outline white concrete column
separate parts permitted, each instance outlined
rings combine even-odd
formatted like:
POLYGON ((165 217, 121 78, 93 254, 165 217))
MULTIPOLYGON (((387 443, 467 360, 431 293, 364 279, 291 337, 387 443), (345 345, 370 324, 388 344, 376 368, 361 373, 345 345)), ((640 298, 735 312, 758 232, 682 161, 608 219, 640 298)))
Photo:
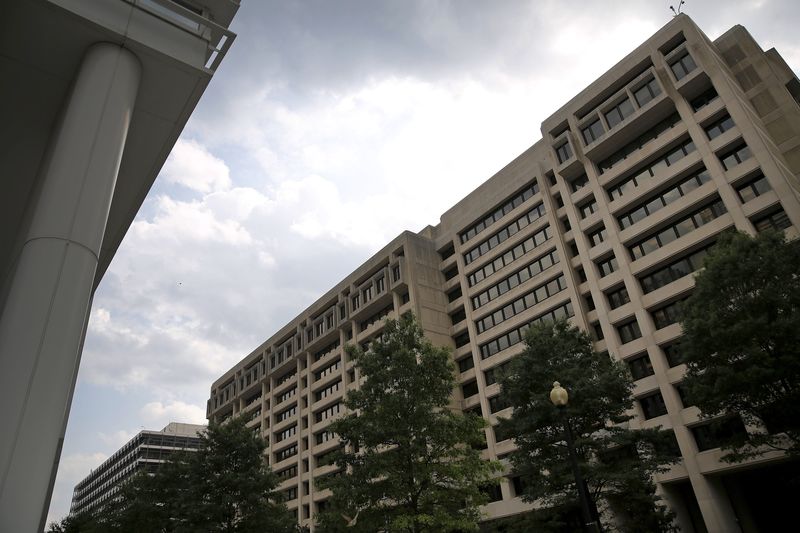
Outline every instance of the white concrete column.
POLYGON ((99 43, 88 48, 58 125, 52 135, 47 157, 40 172, 41 191, 32 208, 32 221, 10 282, 9 293, 0 318, 0 414, 4 423, 0 435, 0 531, 29 532, 42 531, 57 468, 89 313, 94 276, 125 142, 141 77, 141 64, 131 52, 110 43, 99 43))

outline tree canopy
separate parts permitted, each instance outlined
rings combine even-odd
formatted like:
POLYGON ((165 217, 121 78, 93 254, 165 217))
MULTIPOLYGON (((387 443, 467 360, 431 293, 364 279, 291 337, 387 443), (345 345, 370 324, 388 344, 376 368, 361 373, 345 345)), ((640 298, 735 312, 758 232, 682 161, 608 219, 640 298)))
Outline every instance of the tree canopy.
POLYGON ((707 418, 738 413, 746 425, 765 429, 748 435, 741 431, 722 445, 730 452, 723 458, 729 461, 739 461, 775 448, 796 456, 800 454, 800 241, 787 241, 783 233, 767 231, 752 237, 739 231, 722 234, 705 259, 704 268, 696 277, 696 287, 683 307, 683 341, 680 348, 689 368, 684 383, 690 400, 707 418))
POLYGON ((523 499, 538 503, 545 509, 531 513, 530 517, 541 531, 560 530, 568 520, 566 509, 577 509, 577 491, 565 441, 565 423, 568 418, 573 435, 579 466, 592 500, 593 514, 605 516, 604 509, 612 511, 622 531, 671 531, 671 516, 658 501, 652 479, 654 473, 663 471, 679 456, 672 432, 659 429, 630 429, 626 423, 633 417, 628 412, 633 406, 633 385, 627 369, 622 363, 613 361, 608 355, 595 352, 590 337, 565 321, 534 324, 527 332, 524 351, 513 360, 501 380, 501 393, 513 410, 510 417, 500 421, 502 433, 513 435, 517 450, 511 454, 512 471, 523 479, 523 499), (567 407, 555 408, 549 397, 554 381, 559 381, 570 395, 567 407))
POLYGON ((53 524, 50 531, 68 533, 83 533, 99 531, 116 533, 153 532, 187 532, 252 533, 297 531, 295 516, 288 511, 275 491, 278 481, 264 460, 265 442, 248 428, 243 417, 237 417, 221 425, 212 423, 201 437, 199 448, 193 452, 175 452, 167 461, 151 472, 141 471, 121 486, 118 497, 105 506, 93 519, 68 517, 60 524, 53 524))
POLYGON ((348 346, 347 353, 365 380, 358 389, 347 393, 345 405, 352 412, 335 421, 329 428, 340 437, 344 447, 335 462, 343 474, 327 477, 323 486, 334 490, 327 509, 320 522, 324 531, 405 531, 414 533, 476 530, 480 517, 478 507, 487 500, 480 486, 490 480, 498 464, 482 460, 477 449, 483 441, 484 420, 476 415, 463 415, 450 408, 451 396, 455 384, 454 369, 448 349, 434 347, 424 336, 412 315, 408 314, 397 320, 388 320, 381 336, 364 351, 358 347, 348 346), (346 527, 347 519, 354 519, 352 526, 346 527))

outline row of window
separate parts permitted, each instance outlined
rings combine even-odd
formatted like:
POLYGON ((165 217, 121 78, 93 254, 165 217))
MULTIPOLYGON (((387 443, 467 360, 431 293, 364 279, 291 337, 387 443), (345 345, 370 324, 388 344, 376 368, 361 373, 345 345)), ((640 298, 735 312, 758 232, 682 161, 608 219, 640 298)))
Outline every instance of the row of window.
POLYGON ((485 359, 494 355, 499 352, 517 344, 523 340, 525 330, 532 325, 547 320, 554 321, 561 318, 568 318, 574 316, 574 310, 571 302, 569 301, 537 317, 530 322, 512 330, 480 346, 481 359, 485 359))
POLYGON ((315 402, 325 398, 332 395, 336 392, 340 390, 341 383, 342 383, 341 379, 332 383, 324 388, 320 390, 315 392, 315 402))
POLYGON ((679 238, 712 221, 727 212, 723 203, 719 198, 708 205, 683 218, 674 224, 659 231, 656 234, 644 239, 629 247, 630 254, 634 260, 641 258, 679 238))
POLYGON ((696 147, 691 140, 685 140, 680 144, 656 160, 639 169, 633 174, 616 185, 609 188, 607 192, 612 201, 621 197, 627 192, 647 182, 657 175, 660 170, 673 165, 691 153, 695 151, 696 147))
POLYGON ((485 382, 487 386, 494 384, 503 373, 507 371, 511 363, 511 359, 484 371, 485 382))
POLYGON ((329 365, 317 371, 314 375, 316 381, 318 381, 326 376, 330 375, 336 371, 341 368, 341 358, 339 358, 329 365))
POLYGON ((297 392, 297 387, 292 387, 294 388, 289 389, 280 395, 276 398, 276 404, 279 404, 289 399, 294 396, 297 392))
POLYGON ((704 128, 709 140, 712 140, 721 135, 735 126, 735 124, 729 115, 725 114, 725 115, 704 128))
POLYGON ((534 179, 532 183, 527 187, 507 200, 499 207, 495 211, 460 234, 460 240, 462 244, 473 238, 507 214, 539 192, 538 182, 534 179))
POLYGON ((529 264, 517 271, 511 274, 499 282, 478 294, 472 298, 473 309, 476 310, 512 289, 534 277, 543 271, 558 263, 559 259, 556 249, 536 259, 529 264))
POLYGON ((651 312, 655 327, 658 330, 680 321, 682 316, 681 307, 683 300, 679 300, 651 312))
POLYGON ((566 280, 563 274, 546 283, 541 285, 503 307, 475 322, 478 333, 482 333, 501 323, 534 306, 548 298, 566 289, 566 280))
POLYGON ((643 107, 661 93, 661 89, 654 77, 634 91, 633 92, 635 98, 640 108, 643 107))
POLYGON ((685 179, 668 189, 653 197, 648 198, 641 202, 638 206, 627 212, 617 217, 618 222, 621 228, 625 229, 651 215, 681 198, 711 180, 711 175, 704 169, 685 179))
POLYGON ((335 436, 333 432, 326 430, 321 431, 315 434, 315 441, 317 445, 319 445, 332 440, 335 436))
POLYGON ((635 110, 629 98, 625 96, 625 98, 608 110, 604 115, 609 128, 613 128, 624 120, 629 116, 633 114, 635 110))
POLYGON ((493 274, 508 264, 530 252, 551 238, 551 231, 549 226, 544 226, 543 228, 514 247, 492 261, 479 268, 467 276, 468 284, 471 287, 493 274))
POLYGON ((767 214, 758 219, 753 221, 756 231, 761 232, 771 228, 777 231, 785 229, 791 226, 791 222, 783 209, 779 207, 778 209, 767 214))
POLYGON ((280 442, 292 436, 296 435, 297 431, 297 424, 295 424, 275 434, 275 441, 280 442))
POLYGON ((295 369, 283 375, 276 380, 276 387, 282 385, 296 376, 297 370, 295 369))
POLYGON ((381 321, 393 311, 393 304, 390 304, 385 307, 372 315, 366 319, 360 322, 360 331, 363 332, 364 331, 376 323, 381 321))
POLYGON ((568 160, 573 156, 573 152, 569 140, 560 145, 556 149, 556 153, 559 164, 562 164, 568 160))
POLYGON ((765 176, 759 173, 759 174, 740 185, 736 189, 738 195, 742 203, 746 203, 754 199, 771 190, 771 188, 765 176))
POLYGON ((297 455, 298 450, 297 444, 292 444, 292 445, 279 451, 275 452, 275 462, 279 463, 284 460, 297 455))
POLYGON ((338 402, 322 410, 318 411, 314 413, 315 421, 318 423, 329 418, 338 414, 341 410, 341 402, 338 402))
POLYGON ((543 203, 540 203, 535 206, 527 213, 521 216, 493 235, 488 239, 466 253, 464 255, 465 264, 469 264, 496 247, 526 227, 540 218, 545 214, 545 208, 543 203))
POLYGON ((326 346, 314 354, 314 363, 326 357, 334 352, 340 345, 340 341, 337 339, 332 343, 326 346))
POLYGON ((723 166, 726 171, 731 169, 752 157, 752 152, 746 144, 742 143, 731 150, 720 156, 720 160, 723 166))
POLYGON ((671 283, 702 268, 704 258, 708 253, 710 245, 706 247, 678 260, 674 261, 662 268, 639 278, 643 293, 647 294, 671 283))
POLYGON ((606 295, 609 305, 612 310, 622 306, 630 302, 630 297, 627 290, 624 285, 607 293, 606 295))
POLYGON ((275 419, 276 424, 286 420, 293 416, 297 413, 297 404, 293 404, 292 406, 276 414, 275 419))

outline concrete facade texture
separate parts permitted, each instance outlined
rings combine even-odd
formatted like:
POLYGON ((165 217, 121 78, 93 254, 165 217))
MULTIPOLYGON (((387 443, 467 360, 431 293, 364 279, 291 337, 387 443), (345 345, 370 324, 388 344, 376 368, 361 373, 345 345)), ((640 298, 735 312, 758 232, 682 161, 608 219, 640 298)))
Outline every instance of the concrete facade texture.
POLYGON ((202 425, 171 422, 166 427, 159 431, 144 430, 140 432, 75 486, 70 512, 73 515, 85 512, 96 512, 107 502, 114 498, 122 484, 141 470, 151 471, 167 460, 174 451, 195 451, 199 445, 200 435, 207 427, 202 425))
MULTIPOLYGON (((796 238, 800 224, 800 82, 774 49, 764 52, 741 25, 733 28, 713 42, 684 14, 675 18, 541 124, 542 139, 442 215, 439 225, 401 234, 213 383, 207 409, 208 419, 218 421, 240 413, 250 418, 249 426, 268 441, 269 460, 300 523, 310 527, 329 494, 316 488, 314 481, 335 471, 326 458, 340 443, 325 428, 342 409, 341 400, 361 379, 342 349, 349 342, 365 346, 382 331, 382 319, 413 311, 432 343, 452 347, 460 383, 452 400, 463 410, 482 414, 492 426, 508 410, 499 402, 495 371, 522 350, 521 332, 535 321, 563 316, 594 336, 596 349, 628 363, 635 380, 636 408, 631 426, 671 428, 683 458, 680 463, 656 479, 660 494, 675 512, 682 531, 759 531, 745 504, 723 481, 736 468, 720 461, 721 451, 694 407, 682 403, 680 385, 685 370, 675 346, 681 335, 676 303, 690 295, 704 253, 720 232, 733 227, 752 234, 772 226, 796 238)), ((484 507, 488 519, 513 515, 531 508, 519 499, 511 473, 501 484, 500 498, 484 507)), ((513 439, 498 440, 491 426, 487 429, 485 458, 504 459, 514 448, 513 439)), ((745 466, 759 468, 781 462, 781 456, 768 455, 745 466)))
POLYGON ((12 0, 4 4, 0 25, 0 68, 10 82, 2 85, 0 112, 5 118, 1 131, 10 148, 0 161, 0 175, 4 175, 4 192, 0 199, 0 413, 7 424, 0 436, 0 531, 42 531, 59 460, 94 291, 163 163, 235 36, 226 29, 239 5, 235 0, 210 0, 203 9, 189 1, 178 4, 165 0, 88 2, 81 0, 12 0))

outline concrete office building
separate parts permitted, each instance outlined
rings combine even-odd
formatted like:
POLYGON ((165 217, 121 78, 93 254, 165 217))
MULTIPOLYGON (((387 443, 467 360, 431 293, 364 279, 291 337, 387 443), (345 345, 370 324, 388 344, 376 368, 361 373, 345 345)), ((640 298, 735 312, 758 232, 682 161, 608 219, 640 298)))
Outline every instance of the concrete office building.
MULTIPOLYGON (((722 231, 733 227, 752 234, 773 226, 794 237, 800 224, 798 177, 800 170, 800 83, 775 50, 763 51, 742 26, 734 27, 712 43, 689 18, 681 14, 543 122, 540 140, 444 214, 438 225, 401 234, 217 380, 211 388, 207 417, 217 421, 242 413, 269 444, 269 460, 301 524, 311 526, 329 494, 317 490, 315 481, 336 469, 326 458, 340 444, 326 429, 347 390, 357 387, 360 377, 342 350, 346 343, 366 344, 381 333, 382 319, 413 311, 433 343, 452 347, 460 382, 454 400, 463 410, 479 412, 492 424, 507 411, 499 400, 495 372, 522 350, 521 334, 530 323, 561 316, 596 336, 596 349, 628 363, 635 379, 635 427, 663 426, 674 431, 683 461, 657 479, 659 490, 676 514, 682 531, 763 531, 781 519, 780 500, 763 476, 772 474, 782 457, 769 454, 759 461, 733 466, 721 462, 717 438, 699 418, 698 410, 681 402, 680 382, 686 370, 673 344, 682 336, 675 305, 690 294, 703 254, 722 231)), ((517 497, 518 481, 509 475, 485 510, 489 519, 517 514, 530 508, 517 497)), ((486 458, 502 458, 514 449, 513 440, 499 440, 488 427, 486 458)), ((730 431, 753 430, 731 424, 730 431)))
POLYGON ((0 412, 5 423, 0 436, 0 531, 42 531, 57 467, 93 294, 147 193, 189 117, 235 37, 227 28, 238 8, 238 0, 11 0, 4 2, 0 21, 0 108, 3 151, 0 160, 3 191, 0 197, 0 412))
POLYGON ((95 512, 116 496, 123 483, 139 471, 153 471, 176 451, 194 451, 199 447, 200 439, 199 434, 205 430, 207 426, 172 422, 159 431, 144 430, 140 432, 75 486, 70 511, 71 515, 87 512, 95 512))

